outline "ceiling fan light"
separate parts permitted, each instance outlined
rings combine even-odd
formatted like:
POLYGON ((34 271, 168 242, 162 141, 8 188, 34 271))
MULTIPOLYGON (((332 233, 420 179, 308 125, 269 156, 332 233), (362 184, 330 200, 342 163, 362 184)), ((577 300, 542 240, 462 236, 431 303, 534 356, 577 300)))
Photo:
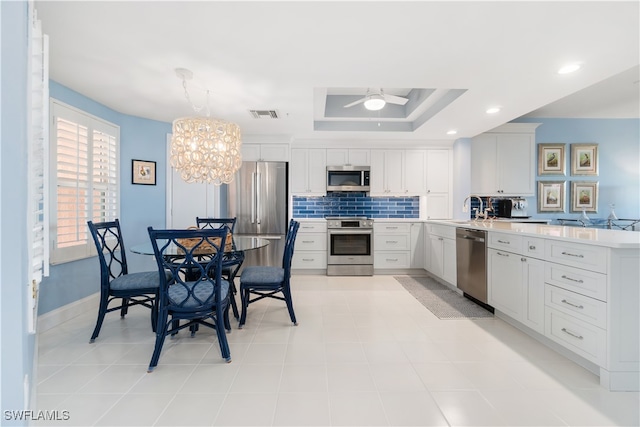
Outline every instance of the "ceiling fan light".
POLYGON ((386 103, 384 99, 381 95, 374 94, 374 95, 369 96, 367 100, 365 100, 364 104, 365 108, 372 111, 376 111, 382 109, 386 104, 386 103))

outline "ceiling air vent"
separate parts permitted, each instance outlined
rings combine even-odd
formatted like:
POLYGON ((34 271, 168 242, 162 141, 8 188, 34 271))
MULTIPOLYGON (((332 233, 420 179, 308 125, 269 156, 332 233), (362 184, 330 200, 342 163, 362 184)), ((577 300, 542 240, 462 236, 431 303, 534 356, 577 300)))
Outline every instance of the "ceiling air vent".
POLYGON ((275 119, 279 118, 278 114, 276 110, 250 110, 250 113, 254 119, 275 119))

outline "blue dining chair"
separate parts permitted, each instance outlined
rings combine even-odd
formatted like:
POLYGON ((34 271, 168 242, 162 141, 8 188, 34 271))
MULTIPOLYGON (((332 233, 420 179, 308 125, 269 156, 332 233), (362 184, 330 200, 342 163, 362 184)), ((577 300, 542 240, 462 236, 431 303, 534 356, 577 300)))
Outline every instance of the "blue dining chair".
POLYGON ((148 230, 158 268, 156 278, 160 277, 160 285, 158 295, 158 312, 155 345, 148 372, 152 372, 157 365, 166 335, 173 335, 182 329, 189 328, 193 333, 200 324, 212 328, 216 331, 223 358, 228 362, 232 361, 224 324, 229 322, 225 315, 229 301, 229 283, 222 278, 222 257, 228 229, 155 230, 150 226, 148 230), (202 252, 209 254, 206 258, 201 257, 202 252), (168 277, 166 271, 172 273, 168 277), (180 325, 181 320, 187 321, 180 325))
POLYGON ((265 298, 272 298, 285 301, 292 322, 297 326, 297 322, 293 307, 290 285, 291 265, 297 233, 300 223, 291 219, 286 237, 283 255, 282 267, 268 266, 253 266, 245 267, 240 277, 240 293, 242 304, 242 310, 239 325, 240 329, 244 326, 246 319, 247 309, 250 304, 265 298))
MULTIPOLYGON (((235 285, 235 278, 244 261, 245 257, 244 252, 235 250, 235 243, 232 239, 232 246, 233 250, 231 252, 225 251, 222 263, 222 276, 229 282, 231 294, 230 296, 231 308, 236 319, 240 318, 235 296, 237 293, 237 289, 235 285)), ((233 235, 236 223, 236 217, 230 218, 204 218, 196 217, 196 223, 199 228, 211 228, 215 229, 224 227, 226 226, 233 235)))
POLYGON ((158 271, 128 273, 126 254, 119 219, 112 221, 95 223, 89 220, 87 224, 96 246, 100 267, 100 298, 97 321, 89 343, 94 343, 100 332, 106 313, 119 310, 122 318, 127 314, 129 306, 140 305, 151 308, 151 320, 152 328, 155 332, 156 320, 156 300, 159 283, 158 271), (120 305, 109 307, 110 302, 121 299, 120 305))

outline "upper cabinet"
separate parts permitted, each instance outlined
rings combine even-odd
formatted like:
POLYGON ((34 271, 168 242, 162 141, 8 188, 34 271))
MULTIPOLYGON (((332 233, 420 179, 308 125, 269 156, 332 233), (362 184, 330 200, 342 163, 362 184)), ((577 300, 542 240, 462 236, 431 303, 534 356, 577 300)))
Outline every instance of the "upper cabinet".
POLYGON ((540 125, 536 123, 509 123, 474 137, 471 144, 471 182, 470 189, 471 193, 483 196, 533 196, 535 192, 535 128, 540 125))
POLYGON ((450 150, 442 149, 431 149, 426 151, 426 165, 425 169, 426 181, 426 207, 426 213, 424 216, 428 219, 447 219, 452 218, 452 207, 450 202, 452 190, 452 156, 450 150))
POLYGON ((370 157, 371 150, 367 149, 327 149, 326 158, 326 166, 340 166, 344 165, 365 166, 370 166, 371 162, 370 157))
POLYGON ((291 152, 290 173, 291 193, 295 195, 304 195, 321 196, 326 194, 326 149, 306 148, 293 148, 291 152))
POLYGON ((242 161, 289 161, 289 148, 288 144, 243 144, 241 149, 242 151, 242 161))
POLYGON ((405 158, 403 150, 371 150, 370 196, 401 196, 406 195, 404 185, 404 162, 405 158))

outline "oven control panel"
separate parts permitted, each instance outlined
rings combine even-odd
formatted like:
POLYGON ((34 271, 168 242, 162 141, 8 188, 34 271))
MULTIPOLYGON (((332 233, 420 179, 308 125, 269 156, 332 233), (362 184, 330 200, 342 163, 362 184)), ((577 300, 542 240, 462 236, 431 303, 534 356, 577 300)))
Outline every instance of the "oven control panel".
POLYGON ((350 228, 371 229, 373 228, 373 219, 365 218, 327 218, 327 229, 346 229, 350 228))

